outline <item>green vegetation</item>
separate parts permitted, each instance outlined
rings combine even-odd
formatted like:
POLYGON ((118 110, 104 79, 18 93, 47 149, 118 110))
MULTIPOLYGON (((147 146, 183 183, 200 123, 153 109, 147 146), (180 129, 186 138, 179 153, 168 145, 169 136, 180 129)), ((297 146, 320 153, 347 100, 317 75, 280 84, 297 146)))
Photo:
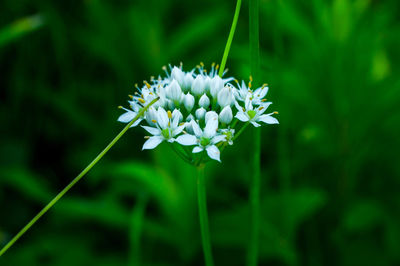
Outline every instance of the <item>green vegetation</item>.
MULTIPOLYGON (((258 259, 260 265, 395 265, 400 263, 400 199, 400 167, 398 161, 400 146, 400 30, 399 1, 339 0, 324 1, 260 0, 260 67, 257 82, 270 84, 268 99, 274 102, 273 109, 279 111, 280 126, 266 126, 261 129, 261 176, 260 223, 258 259)), ((116 121, 121 111, 117 108, 134 89, 133 85, 160 73, 162 65, 183 63, 186 70, 202 61, 208 66, 221 61, 235 8, 233 1, 98 1, 21 1, 3 0, 0 4, 0 200, 0 246, 4 245, 55 195, 73 179, 124 126, 116 121)), ((1 265, 204 265, 197 210, 196 171, 177 157, 165 143, 153 151, 141 151, 144 130, 136 128, 128 131, 103 160, 0 259, 1 265)), ((251 229, 249 193, 253 172, 253 130, 246 130, 234 145, 222 153, 222 164, 209 163, 206 179, 210 234, 215 265, 245 265, 251 229)), ((244 1, 227 63, 228 74, 246 80, 250 74, 248 1, 244 1)))

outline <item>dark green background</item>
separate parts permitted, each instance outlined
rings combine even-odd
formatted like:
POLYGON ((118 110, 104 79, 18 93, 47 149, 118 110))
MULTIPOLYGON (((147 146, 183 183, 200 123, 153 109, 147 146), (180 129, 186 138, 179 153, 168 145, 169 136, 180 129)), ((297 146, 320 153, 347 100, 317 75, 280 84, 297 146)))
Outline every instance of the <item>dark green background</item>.
MULTIPOLYGON (((270 84, 268 99, 274 102, 272 110, 279 111, 280 125, 264 126, 262 130, 262 215, 260 243, 260 265, 400 265, 400 160, 400 1, 336 0, 328 1, 260 0, 261 80, 270 84)), ((4 244, 59 191, 90 162, 124 126, 116 121, 121 112, 116 106, 126 103, 127 95, 134 93, 134 84, 162 73, 162 65, 184 63, 184 69, 189 70, 201 61, 208 65, 220 62, 235 8, 235 1, 156 1, 105 1, 95 0, 55 1, 1 0, 0 9, 0 244, 4 244)), ((95 168, 16 244, 0 260, 1 265, 137 265, 203 265, 198 221, 194 171, 175 156, 166 144, 153 151, 141 151, 144 133, 140 127, 129 131, 95 168)), ((222 156, 222 164, 212 163, 207 168, 208 200, 212 241, 216 265, 244 265, 249 230, 248 191, 251 176, 252 132, 250 128, 222 156)), ((248 80, 249 73, 248 20, 248 1, 244 0, 237 30, 228 62, 229 75, 248 80)))

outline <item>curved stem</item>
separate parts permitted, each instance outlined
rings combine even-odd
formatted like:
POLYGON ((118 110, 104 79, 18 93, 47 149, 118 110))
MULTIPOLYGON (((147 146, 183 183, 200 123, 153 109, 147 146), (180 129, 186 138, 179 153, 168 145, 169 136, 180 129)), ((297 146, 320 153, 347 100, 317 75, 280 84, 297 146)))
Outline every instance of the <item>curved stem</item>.
POLYGON ((111 148, 126 132, 137 119, 139 119, 149 107, 155 103, 160 98, 157 98, 152 101, 139 112, 135 118, 126 125, 123 129, 97 156, 80 174, 76 177, 60 192, 41 210, 38 214, 13 237, 0 251, 0 257, 22 236, 54 205, 79 181, 84 177, 86 173, 90 171, 91 169, 111 148))
MULTIPOLYGON (((254 128, 254 134, 253 138, 254 148, 253 167, 254 171, 250 189, 250 195, 249 197, 251 213, 251 225, 250 240, 248 245, 247 266, 256 266, 258 263, 259 230, 260 224, 260 173, 261 141, 261 132, 260 128, 254 128)), ((249 0, 249 32, 250 54, 250 64, 251 74, 253 78, 254 87, 258 86, 259 79, 260 63, 259 40, 259 0, 249 0)))
POLYGON ((198 200, 199 216, 200 222, 202 241, 205 263, 206 266, 213 266, 213 259, 211 246, 209 230, 208 217, 206 197, 205 177, 204 170, 204 165, 197 166, 197 178, 198 200))
POLYGON ((229 52, 233 38, 235 32, 238 19, 240 11, 241 4, 241 0, 237 0, 237 2, 234 16, 231 28, 226 45, 221 63, 219 71, 219 76, 222 77, 225 67, 229 52))

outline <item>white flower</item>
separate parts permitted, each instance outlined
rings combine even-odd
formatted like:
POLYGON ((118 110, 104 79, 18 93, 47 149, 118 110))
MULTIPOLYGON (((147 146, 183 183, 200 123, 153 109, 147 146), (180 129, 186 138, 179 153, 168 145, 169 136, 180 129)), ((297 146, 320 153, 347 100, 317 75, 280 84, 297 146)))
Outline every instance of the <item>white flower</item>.
POLYGON ((191 111, 193 108, 195 103, 195 99, 194 96, 188 93, 184 96, 184 100, 183 102, 185 107, 188 112, 192 112, 191 111))
POLYGON ((217 134, 218 123, 218 119, 215 117, 210 118, 207 122, 203 132, 198 124, 193 120, 191 121, 191 125, 195 134, 197 138, 198 146, 194 147, 192 153, 198 153, 206 150, 209 157, 220 162, 220 152, 215 144, 225 140, 226 136, 225 135, 217 134))
MULTIPOLYGON (((142 149, 153 149, 159 145, 159 144, 165 140, 171 143, 175 141, 183 145, 195 145, 193 144, 186 144, 190 141, 186 137, 182 138, 179 137, 175 140, 175 136, 179 135, 183 130, 185 126, 183 125, 179 125, 179 120, 181 115, 179 111, 173 113, 165 111, 165 109, 159 106, 157 113, 156 127, 142 126, 146 131, 153 135, 145 142, 142 149)), ((194 138, 191 138, 192 142, 193 143, 194 138)))
MULTIPOLYGON (((134 119, 137 115, 140 110, 139 106, 135 104, 131 104, 131 107, 134 111, 127 109, 121 106, 120 105, 120 109, 122 109, 126 111, 125 113, 119 116, 118 121, 124 123, 128 123, 134 119)), ((138 125, 143 119, 143 117, 139 117, 132 125, 131 127, 134 127, 138 125)))
POLYGON ((185 75, 185 73, 179 68, 175 66, 174 66, 171 72, 171 78, 175 80, 179 83, 180 86, 182 86, 186 83, 184 81, 185 75))
POLYGON ((218 104, 222 107, 220 108, 224 108, 224 107, 232 104, 233 100, 232 88, 229 86, 225 86, 218 94, 217 98, 218 104))
POLYGON ((206 112, 206 110, 202 107, 198 109, 197 109, 195 113, 196 118, 199 120, 200 120, 204 119, 206 112))
POLYGON ((224 107, 219 115, 219 121, 224 124, 228 124, 232 121, 233 117, 232 110, 229 105, 228 105, 224 107))
POLYGON ((182 99, 182 91, 180 86, 176 80, 173 80, 170 85, 166 88, 166 96, 173 102, 175 106, 179 107, 181 99, 182 99))
MULTIPOLYGON (((236 79, 234 86, 229 82, 235 79, 233 77, 223 78, 218 75, 219 66, 214 64, 208 72, 203 63, 189 71, 183 71, 182 66, 175 66, 163 67, 167 77, 150 78, 150 82, 145 81, 142 86, 135 85, 137 90, 130 98, 129 109, 121 107, 125 112, 117 120, 127 124, 134 119, 140 111, 152 101, 159 98, 132 126, 136 126, 143 121, 147 124, 142 127, 152 135, 145 138, 149 139, 143 144, 143 149, 153 149, 164 141, 172 143, 176 142, 185 146, 196 145, 191 152, 195 153, 206 151, 209 157, 220 162, 220 151, 215 144, 224 141, 224 146, 233 144, 235 130, 243 130, 245 125, 236 122, 250 122, 256 127, 260 126, 260 122, 268 124, 277 124, 278 120, 271 116, 275 113, 263 114, 271 103, 266 101, 265 97, 268 91, 266 84, 256 89, 255 91, 251 90, 251 78, 247 86, 243 80, 240 85, 236 79), (237 118, 233 123, 233 117, 237 118), (233 104, 237 108, 232 108, 233 104)), ((190 156, 186 151, 179 154, 197 165, 203 163, 190 156)), ((201 155, 199 159, 204 160, 201 155)))
POLYGON ((259 127, 261 125, 256 122, 262 122, 268 124, 279 124, 278 120, 270 115, 275 114, 273 113, 267 114, 263 114, 271 103, 272 102, 266 102, 255 108, 253 108, 252 101, 250 97, 248 96, 245 101, 245 107, 240 106, 238 102, 235 102, 235 105, 238 110, 238 112, 235 117, 241 121, 244 122, 250 121, 255 127, 259 127))
POLYGON ((208 108, 210 104, 210 99, 206 96, 208 95, 204 94, 200 97, 199 102, 199 106, 203 107, 204 108, 208 108))
POLYGON ((202 75, 197 75, 192 84, 191 90, 192 92, 195 96, 199 96, 203 94, 205 91, 205 84, 204 79, 202 75))
POLYGON ((214 76, 216 77, 213 77, 210 83, 210 93, 213 98, 217 98, 219 91, 224 87, 224 83, 222 79, 218 76, 214 76))

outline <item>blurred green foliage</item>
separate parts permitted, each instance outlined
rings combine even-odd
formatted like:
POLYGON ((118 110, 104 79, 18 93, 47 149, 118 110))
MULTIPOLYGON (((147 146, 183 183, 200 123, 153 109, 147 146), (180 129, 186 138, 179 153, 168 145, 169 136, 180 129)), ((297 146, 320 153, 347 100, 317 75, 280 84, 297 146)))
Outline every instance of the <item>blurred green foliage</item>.
MULTIPOLYGON (((398 265, 400 261, 400 169, 398 152, 400 147, 400 1, 346 0, 323 1, 261 0, 260 12, 262 80, 270 84, 270 97, 279 113, 280 125, 264 127, 262 134, 262 206, 260 265, 398 265)), ((123 126, 115 121, 121 112, 115 107, 125 102, 135 83, 161 72, 161 65, 184 63, 184 69, 190 69, 201 61, 207 64, 220 61, 234 11, 233 1, 185 1, 181 0, 113 1, 86 0, 78 1, 22 1, 2 0, 0 7, 0 244, 5 244, 22 226, 93 158, 123 126)), ((194 170, 174 156, 167 145, 150 152, 142 152, 143 130, 136 128, 130 131, 78 186, 64 198, 0 260, 2 265, 203 265, 197 214, 194 170)), ((222 155, 222 164, 212 163, 208 168, 208 197, 211 236, 217 265, 243 265, 249 233, 248 193, 252 136, 249 131, 222 155)), ((229 74, 241 79, 249 77, 248 25, 247 4, 245 0, 228 63, 229 74)))

